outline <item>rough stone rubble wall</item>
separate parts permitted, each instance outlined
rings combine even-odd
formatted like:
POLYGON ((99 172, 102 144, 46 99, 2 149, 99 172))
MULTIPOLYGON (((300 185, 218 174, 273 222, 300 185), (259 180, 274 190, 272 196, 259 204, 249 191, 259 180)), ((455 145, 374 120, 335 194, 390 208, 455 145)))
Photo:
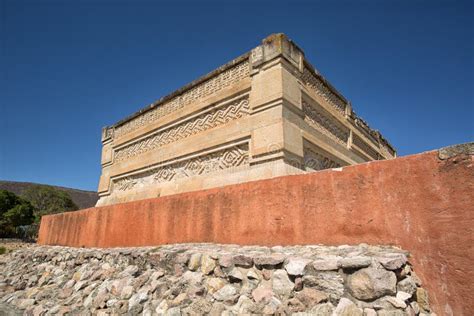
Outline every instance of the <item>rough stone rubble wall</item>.
POLYGON ((68 313, 102 315, 112 314, 151 315, 155 314, 184 315, 291 314, 305 312, 320 316, 341 315, 363 316, 384 315, 430 315, 428 296, 407 258, 407 253, 397 248, 364 245, 331 247, 319 246, 268 247, 202 244, 181 244, 164 246, 159 248, 91 249, 56 247, 33 247, 0 257, 0 299, 2 303, 23 310, 29 315, 60 314, 68 313))

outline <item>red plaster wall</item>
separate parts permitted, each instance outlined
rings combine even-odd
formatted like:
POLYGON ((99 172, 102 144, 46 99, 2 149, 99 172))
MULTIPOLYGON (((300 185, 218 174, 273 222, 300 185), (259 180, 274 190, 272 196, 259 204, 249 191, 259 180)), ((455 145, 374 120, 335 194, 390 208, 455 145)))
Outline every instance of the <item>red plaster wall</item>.
POLYGON ((187 242, 205 242, 272 245, 307 244, 355 244, 360 243, 397 245, 413 253, 414 266, 431 295, 432 304, 439 315, 473 315, 474 311, 474 251, 473 247, 474 207, 474 156, 462 155, 440 161, 435 151, 392 160, 376 162, 347 167, 340 171, 329 170, 305 175, 284 177, 230 186, 222 188, 181 194, 43 217, 38 242, 42 244, 95 247, 134 246, 187 242))

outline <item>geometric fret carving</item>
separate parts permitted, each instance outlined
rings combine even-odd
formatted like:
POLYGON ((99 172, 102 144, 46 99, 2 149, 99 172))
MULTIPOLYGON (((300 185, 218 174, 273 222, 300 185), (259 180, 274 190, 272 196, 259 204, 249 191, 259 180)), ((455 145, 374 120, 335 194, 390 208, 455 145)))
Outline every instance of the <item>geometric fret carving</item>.
POLYGON ((310 171, 314 171, 341 167, 341 165, 337 162, 328 157, 328 156, 307 147, 304 147, 304 158, 305 170, 310 171))
POLYGON ((388 158, 393 157, 393 150, 392 150, 382 143, 380 144, 380 148, 382 155, 384 158, 388 158))
POLYGON ((355 133, 353 134, 352 143, 358 147, 364 152, 374 159, 374 160, 378 160, 380 156, 377 151, 367 144, 358 136, 355 133))
POLYGON ((195 176, 212 173, 226 169, 249 165, 249 143, 245 143, 200 156, 181 161, 172 160, 161 164, 160 166, 144 172, 134 175, 113 181, 113 190, 124 191, 145 186, 171 181, 177 179, 195 176))
POLYGON ((228 122, 242 117, 249 114, 249 105, 248 96, 230 103, 224 106, 202 114, 189 120, 165 130, 149 136, 141 140, 119 149, 115 152, 114 161, 117 162, 128 159, 162 146, 188 137, 203 131, 228 123, 228 122))
POLYGON ((303 100, 303 111, 305 115, 304 120, 308 123, 313 127, 342 145, 346 146, 348 140, 349 134, 349 129, 341 126, 337 124, 334 120, 330 118, 317 108, 317 107, 310 104, 303 100))
MULTIPOLYGON (((388 144, 388 143, 379 132, 370 128, 368 124, 360 117, 353 113, 353 121, 357 127, 361 129, 366 132, 373 138, 374 142, 378 144, 381 151, 383 155, 383 157, 387 158, 394 157, 396 153, 388 144)), ((363 143, 362 139, 360 142, 363 143)), ((368 150, 371 151, 370 147, 368 150)), ((363 146, 365 145, 360 144, 363 146)))
POLYGON ((106 140, 110 139, 114 137, 114 131, 112 127, 103 127, 102 130, 102 141, 104 142, 106 140))
POLYGON ((326 84, 324 84, 322 80, 313 75, 311 71, 306 67, 305 67, 301 76, 301 80, 307 87, 307 88, 311 90, 321 97, 335 108, 339 113, 344 114, 345 112, 346 105, 343 100, 329 89, 326 84))
POLYGON ((145 112, 125 123, 116 127, 115 132, 116 137, 126 134, 138 128, 146 125, 197 100, 204 98, 238 82, 249 76, 249 64, 247 59, 245 61, 211 78, 204 82, 161 104, 145 112))

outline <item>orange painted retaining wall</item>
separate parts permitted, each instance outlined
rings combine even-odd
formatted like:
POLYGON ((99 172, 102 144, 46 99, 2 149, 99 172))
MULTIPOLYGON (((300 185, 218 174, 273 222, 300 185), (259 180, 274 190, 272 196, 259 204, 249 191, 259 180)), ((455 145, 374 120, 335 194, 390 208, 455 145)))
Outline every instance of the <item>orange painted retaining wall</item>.
POLYGON ((473 248, 474 208, 474 160, 472 155, 464 154, 444 160, 439 159, 436 151, 386 161, 374 162, 345 168, 341 171, 330 170, 304 175, 283 177, 207 190, 121 204, 87 209, 81 211, 43 217, 38 242, 42 244, 94 247, 137 246, 187 242, 207 242, 268 245, 310 244, 395 244, 413 253, 414 266, 430 293, 432 304, 439 315, 474 315, 474 252, 473 248))

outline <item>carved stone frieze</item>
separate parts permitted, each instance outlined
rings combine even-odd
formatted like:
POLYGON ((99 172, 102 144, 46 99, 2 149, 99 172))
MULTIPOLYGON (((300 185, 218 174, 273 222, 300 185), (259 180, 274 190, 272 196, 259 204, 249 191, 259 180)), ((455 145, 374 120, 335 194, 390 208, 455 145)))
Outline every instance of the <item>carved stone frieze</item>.
POLYGON ((239 99, 210 111, 171 127, 149 136, 143 139, 116 150, 114 161, 117 162, 123 161, 167 144, 180 140, 215 127, 223 125, 230 121, 240 118, 249 114, 249 103, 247 95, 246 97, 239 99))
POLYGON ((104 142, 110 139, 113 139, 114 135, 114 129, 111 127, 103 127, 102 130, 102 141, 104 142))
POLYGON ((177 179, 190 177, 217 172, 221 170, 249 165, 249 150, 248 143, 244 143, 220 150, 204 155, 178 161, 174 160, 162 163, 161 165, 148 171, 123 178, 114 181, 113 190, 124 191, 148 185, 172 181, 177 179))
POLYGON ((305 169, 309 171, 314 171, 327 169, 341 167, 341 164, 330 158, 329 156, 305 146, 304 151, 304 159, 305 169))
POLYGON ((325 114, 323 110, 318 108, 303 100, 302 105, 303 103, 304 120, 310 124, 311 126, 315 128, 342 145, 346 146, 348 140, 349 134, 349 129, 338 124, 337 124, 335 120, 329 117, 329 115, 325 114))
POLYGON ((345 112, 346 104, 342 99, 329 89, 327 85, 320 79, 315 76, 307 67, 305 67, 301 76, 301 79, 308 89, 311 90, 321 97, 335 108, 339 113, 344 114, 345 112))
POLYGON ((353 144, 360 148, 361 150, 372 158, 376 160, 380 159, 380 156, 377 151, 367 144, 358 136, 354 134, 353 137, 353 141, 352 139, 353 144))
POLYGON ((211 95, 219 91, 236 83, 249 76, 249 65, 248 61, 245 61, 200 84, 162 104, 152 109, 147 111, 127 122, 115 128, 115 134, 117 137, 121 136, 150 123, 195 101, 211 95))

